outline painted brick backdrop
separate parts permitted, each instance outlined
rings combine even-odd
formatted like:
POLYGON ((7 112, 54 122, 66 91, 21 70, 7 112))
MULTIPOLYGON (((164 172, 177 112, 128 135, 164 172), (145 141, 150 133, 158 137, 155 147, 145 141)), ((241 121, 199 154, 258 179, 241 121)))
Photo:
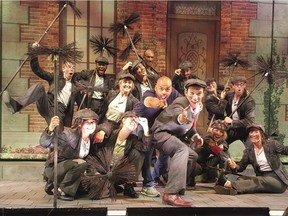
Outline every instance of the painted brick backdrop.
MULTIPOLYGON (((154 67, 160 74, 166 74, 166 53, 167 9, 167 1, 119 1, 117 4, 117 20, 122 21, 134 12, 138 13, 140 17, 140 21, 131 25, 133 29, 128 31, 132 38, 135 32, 139 32, 142 36, 142 40, 137 44, 136 48, 139 55, 143 56, 143 52, 147 47, 155 51, 155 63, 154 67)), ((255 53, 256 45, 256 39, 249 37, 249 23, 250 19, 256 19, 257 9, 257 5, 247 0, 239 2, 231 2, 225 1, 221 3, 221 15, 220 60, 226 57, 229 52, 241 52, 240 59, 247 60, 249 55, 255 53)), ((30 21, 29 25, 21 25, 20 33, 22 42, 32 43, 34 41, 38 40, 58 12, 59 8, 57 2, 39 1, 24 1, 20 4, 30 7, 29 13, 30 21)), ((42 131, 46 124, 42 117, 38 114, 36 104, 32 104, 21 112, 30 114, 30 131, 42 131)), ((59 46, 59 22, 57 20, 44 38, 41 43, 50 47, 59 46)), ((47 89, 47 83, 36 76, 31 70, 28 61, 21 71, 21 77, 29 78, 30 85, 40 82, 44 84, 47 89)), ((120 50, 124 50, 129 42, 128 35, 117 34, 117 45, 120 50)), ((40 65, 47 71, 53 71, 53 63, 45 56, 40 58, 40 65)), ((219 79, 221 83, 225 83, 229 73, 223 69, 223 65, 220 64, 219 71, 219 79)), ((247 77, 251 77, 253 72, 239 67, 234 73, 245 75, 247 77)), ((117 72, 127 63, 117 58, 117 72)), ((131 51, 130 55, 128 60, 136 60, 136 55, 131 51)), ((247 85, 253 86, 253 79, 247 85)))

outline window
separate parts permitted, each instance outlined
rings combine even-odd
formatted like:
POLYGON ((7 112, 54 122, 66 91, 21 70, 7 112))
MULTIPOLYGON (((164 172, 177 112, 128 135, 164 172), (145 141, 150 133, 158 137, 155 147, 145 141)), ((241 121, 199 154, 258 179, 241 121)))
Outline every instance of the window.
MULTIPOLYGON (((83 69, 93 69, 95 66, 95 58, 100 55, 100 53, 94 54, 93 50, 90 46, 89 39, 93 36, 97 36, 101 35, 104 37, 111 39, 115 42, 113 33, 108 31, 110 24, 115 22, 115 5, 116 5, 114 1, 101 0, 93 1, 74 1, 76 6, 81 12, 81 18, 77 18, 74 14, 73 10, 69 9, 66 14, 66 19, 63 20, 62 23, 63 34, 65 35, 62 39, 62 43, 70 43, 75 41, 77 48, 81 49, 84 53, 82 63, 76 65, 76 71, 79 71, 83 69)), ((103 56, 107 57, 109 61, 109 66, 106 72, 108 74, 114 74, 114 61, 113 57, 107 55, 107 52, 104 52, 103 56)))

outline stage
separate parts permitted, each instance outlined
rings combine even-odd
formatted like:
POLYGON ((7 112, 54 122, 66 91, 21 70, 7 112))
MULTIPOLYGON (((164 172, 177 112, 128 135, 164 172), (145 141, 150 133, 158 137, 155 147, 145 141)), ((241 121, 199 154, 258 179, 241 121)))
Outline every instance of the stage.
MULTIPOLYGON (((224 212, 233 210, 233 215, 268 215, 261 212, 269 210, 269 215, 274 216, 283 215, 288 205, 288 190, 282 194, 251 194, 231 196, 215 194, 213 188, 214 184, 210 183, 197 183, 196 189, 191 191, 186 191, 184 198, 193 203, 193 207, 185 210, 186 212, 190 211, 189 215, 232 215, 224 212), (198 214, 190 212, 197 210, 198 214), (253 210, 258 211, 258 214, 253 213, 253 210), (198 213, 200 209, 201 210, 203 214, 198 213)), ((95 200, 91 200, 87 197, 82 197, 71 202, 57 200, 57 209, 68 210, 66 209, 84 211, 94 210, 94 214, 87 215, 101 215, 106 209, 108 215, 135 215, 139 216, 145 214, 151 216, 156 215, 173 215, 174 207, 163 204, 161 197, 155 198, 151 198, 140 195, 139 199, 133 199, 125 197, 120 193, 117 199, 114 203, 109 199, 95 200), (138 208, 143 214, 137 213, 138 208), (160 210, 163 214, 159 214, 160 210)), ((45 183, 41 181, 25 181, 25 179, 19 179, 19 181, 10 181, 4 180, 0 181, 0 206, 2 209, 2 215, 26 215, 22 213, 17 214, 17 210, 26 209, 27 216, 33 214, 27 212, 31 209, 53 209, 53 197, 46 194, 43 190, 45 183)), ((41 216, 49 215, 42 210, 41 216)), ((141 186, 135 188, 137 192, 140 192, 141 186)), ((164 188, 156 188, 162 193, 164 188)), ((187 215, 184 213, 177 213, 177 215, 187 215)), ((66 214, 69 215, 82 215, 80 214, 66 214)))

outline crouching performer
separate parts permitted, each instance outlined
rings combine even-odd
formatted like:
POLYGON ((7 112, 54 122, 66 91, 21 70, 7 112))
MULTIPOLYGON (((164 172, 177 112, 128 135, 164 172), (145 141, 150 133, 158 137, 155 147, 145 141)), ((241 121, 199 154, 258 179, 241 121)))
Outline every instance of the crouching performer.
POLYGON ((197 132, 195 126, 201 110, 201 101, 204 95, 204 91, 206 87, 206 83, 204 81, 197 79, 189 79, 185 84, 185 97, 179 97, 173 101, 173 103, 160 113, 156 119, 152 127, 153 136, 152 143, 155 143, 154 147, 160 151, 160 152, 170 156, 170 161, 168 175, 168 181, 164 191, 163 197, 162 199, 164 203, 175 206, 191 206, 192 203, 183 199, 180 195, 185 193, 187 176, 190 176, 192 171, 195 167, 197 159, 197 154, 189 147, 186 144, 181 138, 186 136, 189 132, 189 140, 192 139, 196 144, 200 146, 203 144, 203 140, 197 132))
POLYGON ((139 196, 134 189, 135 181, 137 181, 144 161, 145 153, 149 151, 151 146, 151 137, 149 131, 148 122, 146 118, 138 117, 133 111, 126 111, 121 118, 120 128, 113 131, 111 135, 108 139, 104 139, 103 143, 96 144, 98 148, 94 155, 87 158, 87 161, 89 165, 86 175, 82 176, 82 183, 84 187, 88 192, 88 196, 92 199, 100 199, 110 197, 114 200, 116 199, 117 193, 123 192, 124 195, 132 198, 138 198, 139 196), (138 126, 142 126, 144 134, 137 134, 136 130, 138 126))
POLYGON ((200 148, 195 149, 196 153, 198 154, 198 158, 195 170, 192 174, 192 178, 194 179, 194 183, 196 184, 195 179, 196 176, 205 173, 211 169, 215 169, 219 163, 219 168, 226 169, 227 161, 230 158, 228 150, 229 147, 226 141, 227 137, 227 128, 223 120, 215 120, 212 124, 207 134, 203 137, 204 143, 200 148))
POLYGON ((256 176, 241 176, 235 181, 228 180, 225 176, 224 170, 219 177, 219 179, 214 188, 216 193, 223 194, 232 195, 248 193, 282 193, 286 191, 288 183, 288 174, 279 157, 281 155, 288 155, 288 146, 281 145, 275 140, 269 139, 265 139, 264 128, 260 125, 253 123, 247 127, 248 138, 246 142, 247 145, 244 151, 242 158, 237 165, 232 159, 228 160, 229 166, 236 172, 243 172, 250 163, 253 166, 256 176))
POLYGON ((96 123, 98 119, 98 115, 94 112, 88 109, 84 109, 78 111, 75 115, 75 120, 72 128, 65 128, 63 132, 57 136, 54 130, 60 124, 60 120, 58 116, 52 117, 49 127, 45 129, 40 138, 40 145, 46 148, 50 148, 52 151, 45 164, 45 168, 44 173, 48 180, 45 190, 48 194, 52 194, 54 174, 54 152, 53 150, 55 142, 58 142, 58 162, 57 167, 58 171, 57 176, 58 198, 65 201, 73 201, 80 184, 80 177, 85 172, 87 165, 85 159, 89 153, 91 144, 93 140, 92 135, 96 129, 96 123))

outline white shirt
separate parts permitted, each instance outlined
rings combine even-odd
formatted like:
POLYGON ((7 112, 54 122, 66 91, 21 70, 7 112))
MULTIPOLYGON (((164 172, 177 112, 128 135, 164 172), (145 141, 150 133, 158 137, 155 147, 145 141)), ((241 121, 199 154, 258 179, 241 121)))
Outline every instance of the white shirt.
POLYGON ((72 84, 71 81, 67 81, 67 79, 65 85, 63 88, 58 94, 58 99, 57 97, 58 102, 60 102, 66 106, 64 107, 67 107, 69 100, 69 99, 71 95, 72 88, 72 84))
POLYGON ((90 140, 89 138, 87 142, 85 142, 82 138, 81 141, 79 154, 79 158, 83 159, 84 158, 88 155, 90 147, 90 140))
POLYGON ((237 111, 235 113, 236 108, 237 110, 238 103, 239 102, 233 102, 232 105, 232 113, 234 112, 233 116, 232 114, 232 118, 234 120, 239 120, 239 116, 237 111))
POLYGON ((256 159, 258 164, 260 168, 260 171, 272 171, 272 170, 269 164, 268 163, 267 159, 265 155, 263 147, 262 147, 258 153, 255 150, 256 159))
POLYGON ((122 116, 126 109, 127 100, 127 96, 121 96, 121 94, 120 92, 110 104, 109 103, 108 109, 106 113, 106 117, 107 119, 115 122, 119 122, 122 116))
MULTIPOLYGON (((94 87, 100 88, 98 89, 103 89, 104 87, 104 79, 103 77, 99 77, 97 73, 96 74, 95 80, 94 87)), ((103 99, 103 92, 99 91, 94 91, 92 97, 92 98, 97 99, 103 99)))

